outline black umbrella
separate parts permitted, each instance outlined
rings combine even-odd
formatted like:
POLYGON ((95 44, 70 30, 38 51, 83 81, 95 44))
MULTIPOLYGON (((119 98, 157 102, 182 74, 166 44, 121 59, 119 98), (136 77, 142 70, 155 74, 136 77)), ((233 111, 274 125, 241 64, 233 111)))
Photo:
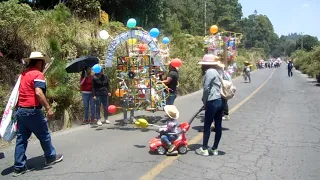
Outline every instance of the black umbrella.
POLYGON ((97 57, 93 56, 86 56, 84 57, 78 58, 67 64, 66 69, 67 72, 70 73, 77 73, 83 71, 85 67, 93 67, 94 65, 99 63, 99 59, 97 57))

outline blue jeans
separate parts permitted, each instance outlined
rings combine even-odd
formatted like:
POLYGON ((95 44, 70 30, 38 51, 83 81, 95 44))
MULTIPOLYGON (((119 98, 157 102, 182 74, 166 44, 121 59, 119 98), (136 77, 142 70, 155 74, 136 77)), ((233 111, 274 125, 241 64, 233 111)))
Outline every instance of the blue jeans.
POLYGON ((96 117, 95 117, 98 121, 101 117, 100 118, 100 113, 101 103, 103 106, 104 116, 104 120, 107 120, 108 118, 108 96, 106 95, 104 96, 96 96, 97 100, 96 101, 96 117))
POLYGON ((50 159, 55 158, 56 154, 55 148, 53 146, 51 141, 51 137, 49 132, 47 119, 45 117, 41 109, 30 109, 18 108, 16 116, 17 117, 18 129, 16 141, 15 154, 15 163, 14 165, 16 169, 19 169, 25 167, 27 158, 25 154, 31 133, 34 133, 39 140, 42 148, 44 152, 45 159, 50 159))
POLYGON ((204 123, 203 142, 203 149, 207 149, 208 147, 208 141, 210 137, 211 129, 211 125, 213 122, 214 120, 215 130, 215 137, 214 144, 212 148, 213 149, 217 149, 221 138, 222 132, 222 119, 223 113, 224 103, 221 98, 215 100, 209 101, 206 102, 204 123))
POLYGON ((90 120, 94 120, 95 116, 95 106, 92 93, 82 93, 82 96, 84 108, 84 120, 89 120, 89 108, 90 108, 91 119, 90 120))
POLYGON ((170 91, 169 96, 168 95, 168 92, 164 92, 167 93, 165 95, 168 96, 167 98, 166 101, 166 105, 174 105, 174 102, 176 98, 177 97, 176 92, 171 92, 170 91))
POLYGON ((177 136, 175 135, 162 135, 161 138, 161 140, 167 144, 169 147, 172 143, 170 142, 173 141, 177 139, 177 136))

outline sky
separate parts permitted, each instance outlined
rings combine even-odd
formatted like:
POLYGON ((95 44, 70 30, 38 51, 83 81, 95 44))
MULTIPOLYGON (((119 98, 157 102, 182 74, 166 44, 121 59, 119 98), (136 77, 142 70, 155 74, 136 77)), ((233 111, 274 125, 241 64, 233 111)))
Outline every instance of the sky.
POLYGON ((254 10, 257 10, 258 14, 262 14, 268 16, 268 17, 272 23, 276 33, 280 36, 283 35, 287 35, 290 33, 299 33, 308 34, 313 36, 317 36, 320 41, 320 0, 239 0, 242 6, 243 16, 246 17, 249 15, 254 13, 254 10))

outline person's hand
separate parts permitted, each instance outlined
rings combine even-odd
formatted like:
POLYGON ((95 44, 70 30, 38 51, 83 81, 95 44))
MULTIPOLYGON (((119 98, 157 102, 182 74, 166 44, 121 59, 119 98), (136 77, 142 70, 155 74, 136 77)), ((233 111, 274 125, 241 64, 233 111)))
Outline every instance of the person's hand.
POLYGON ((111 96, 111 93, 108 93, 108 96, 111 96))
POLYGON ((47 111, 47 118, 48 120, 52 120, 54 116, 54 113, 52 109, 50 107, 47 111))
POLYGON ((97 100, 96 96, 94 96, 93 99, 96 100, 97 100))
POLYGON ((157 81, 156 84, 162 84, 162 81, 157 81))

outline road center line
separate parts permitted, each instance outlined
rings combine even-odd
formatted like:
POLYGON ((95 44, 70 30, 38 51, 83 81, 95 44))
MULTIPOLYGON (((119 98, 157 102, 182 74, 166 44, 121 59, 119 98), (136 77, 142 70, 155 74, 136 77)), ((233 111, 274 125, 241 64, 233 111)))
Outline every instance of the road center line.
MULTIPOLYGON (((178 159, 181 155, 177 155, 179 156, 169 157, 168 157, 164 160, 155 166, 140 178, 140 180, 149 180, 153 179, 158 175, 166 168, 171 165, 174 161, 178 159)), ((244 104, 248 101, 265 85, 271 78, 275 70, 275 68, 265 82, 261 85, 246 98, 242 101, 239 103, 229 111, 229 114, 232 114, 237 110, 244 104)), ((195 144, 202 140, 203 134, 204 133, 200 133, 197 135, 189 141, 189 144, 195 144)))

